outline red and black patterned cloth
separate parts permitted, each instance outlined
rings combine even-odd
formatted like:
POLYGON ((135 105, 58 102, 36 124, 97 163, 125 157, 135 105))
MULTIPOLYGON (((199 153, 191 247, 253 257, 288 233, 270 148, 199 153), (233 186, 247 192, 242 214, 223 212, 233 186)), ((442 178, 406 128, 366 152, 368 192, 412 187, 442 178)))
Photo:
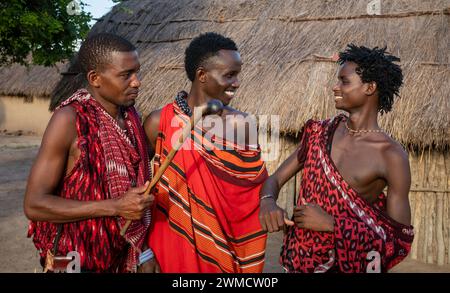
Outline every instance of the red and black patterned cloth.
MULTIPOLYGON (((83 201, 92 201, 116 198, 124 193, 132 186, 141 186, 150 176, 150 168, 145 137, 138 114, 133 107, 122 109, 126 127, 124 131, 117 123, 91 95, 85 89, 81 89, 59 107, 73 107, 77 112, 76 123, 78 139, 77 144, 81 154, 72 171, 61 182, 56 194, 64 198, 83 201)), ((136 268, 139 254, 150 223, 150 210, 147 210, 143 218, 139 221, 133 221, 124 237, 120 236, 120 228, 126 221, 120 217, 100 217, 62 224, 61 237, 59 241, 57 255, 66 255, 71 251, 77 251, 80 255, 82 270, 96 272, 134 272, 136 268)), ((33 236, 33 241, 40 253, 41 264, 44 265, 47 251, 52 250, 58 224, 47 222, 35 222, 31 221, 29 226, 28 237, 33 236)))
POLYGON ((364 272, 376 269, 375 261, 380 260, 379 266, 380 272, 385 272, 403 260, 409 253, 414 236, 413 227, 401 224, 389 217, 386 212, 386 198, 384 194, 380 195, 377 202, 371 204, 361 197, 357 193, 340 175, 330 156, 330 148, 333 135, 340 121, 347 119, 343 114, 332 119, 317 121, 309 120, 304 126, 300 147, 299 162, 304 165, 298 206, 302 199, 308 203, 314 203, 318 205, 326 212, 334 217, 334 233, 324 232, 318 232, 293 226, 289 228, 284 240, 280 260, 283 267, 289 272, 364 272))

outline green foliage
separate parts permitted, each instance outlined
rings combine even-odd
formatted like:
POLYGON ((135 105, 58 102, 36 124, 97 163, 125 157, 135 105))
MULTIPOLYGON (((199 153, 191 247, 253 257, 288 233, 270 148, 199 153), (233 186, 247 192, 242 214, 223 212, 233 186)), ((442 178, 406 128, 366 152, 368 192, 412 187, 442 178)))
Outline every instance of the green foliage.
POLYGON ((83 11, 84 3, 77 1, 80 5, 81 10, 76 12, 71 11, 67 7, 71 0, 0 0, 0 65, 4 65, 16 62, 24 65, 35 64, 49 66, 54 64, 59 61, 70 58, 76 50, 78 42, 86 36, 90 28, 88 24, 92 17, 89 13, 83 11))

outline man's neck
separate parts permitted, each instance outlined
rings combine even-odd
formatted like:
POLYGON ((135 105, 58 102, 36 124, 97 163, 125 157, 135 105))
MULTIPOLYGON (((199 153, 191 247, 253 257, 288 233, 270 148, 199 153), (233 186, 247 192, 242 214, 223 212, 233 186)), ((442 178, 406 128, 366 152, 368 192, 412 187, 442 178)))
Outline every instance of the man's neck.
POLYGON ((372 130, 379 129, 377 118, 378 118, 378 112, 370 109, 359 109, 358 111, 350 112, 349 113, 349 120, 347 126, 354 130, 372 130))
POLYGON ((119 114, 120 114, 119 110, 119 106, 116 105, 108 101, 99 95, 99 93, 90 87, 86 88, 91 95, 105 110, 109 115, 117 121, 119 121, 119 114))
MULTIPOLYGON (((194 108, 205 104, 214 99, 214 98, 209 96, 203 91, 197 87, 196 88, 193 84, 187 97, 187 101, 188 105, 192 112, 194 112, 194 108)), ((227 105, 225 105, 219 113, 216 113, 220 116, 224 117, 228 115, 233 109, 227 105)))
POLYGON ((194 112, 194 108, 204 104, 208 102, 212 99, 208 96, 202 91, 197 88, 193 85, 187 97, 187 100, 189 108, 194 112))

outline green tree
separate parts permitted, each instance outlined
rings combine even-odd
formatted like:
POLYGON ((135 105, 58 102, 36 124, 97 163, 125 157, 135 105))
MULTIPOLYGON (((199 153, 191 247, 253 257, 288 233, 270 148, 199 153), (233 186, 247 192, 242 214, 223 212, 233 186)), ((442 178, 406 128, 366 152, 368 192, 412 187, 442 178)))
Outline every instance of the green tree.
POLYGON ((92 17, 91 15, 83 10, 85 4, 78 0, 0 0, 0 65, 6 65, 16 62, 24 65, 35 64, 50 66, 59 61, 70 58, 77 49, 78 42, 86 36, 90 28, 88 24, 92 17))

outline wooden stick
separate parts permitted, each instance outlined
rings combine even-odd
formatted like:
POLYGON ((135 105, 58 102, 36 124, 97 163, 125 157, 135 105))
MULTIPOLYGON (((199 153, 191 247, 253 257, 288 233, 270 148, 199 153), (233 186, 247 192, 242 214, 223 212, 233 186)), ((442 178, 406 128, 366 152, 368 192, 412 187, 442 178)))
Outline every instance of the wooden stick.
MULTIPOLYGON (((196 115, 195 111, 190 120, 190 124, 185 126, 182 131, 182 134, 179 138, 154 176, 146 190, 144 192, 144 196, 147 196, 153 188, 158 182, 161 177, 170 164, 179 149, 183 144, 187 138, 191 133, 195 126, 202 117, 208 114, 214 114, 221 110, 223 106, 220 101, 213 100, 213 103, 208 103, 202 110, 200 115, 196 115)), ((132 221, 128 219, 124 226, 121 228, 120 235, 124 236, 128 228, 132 221)))

